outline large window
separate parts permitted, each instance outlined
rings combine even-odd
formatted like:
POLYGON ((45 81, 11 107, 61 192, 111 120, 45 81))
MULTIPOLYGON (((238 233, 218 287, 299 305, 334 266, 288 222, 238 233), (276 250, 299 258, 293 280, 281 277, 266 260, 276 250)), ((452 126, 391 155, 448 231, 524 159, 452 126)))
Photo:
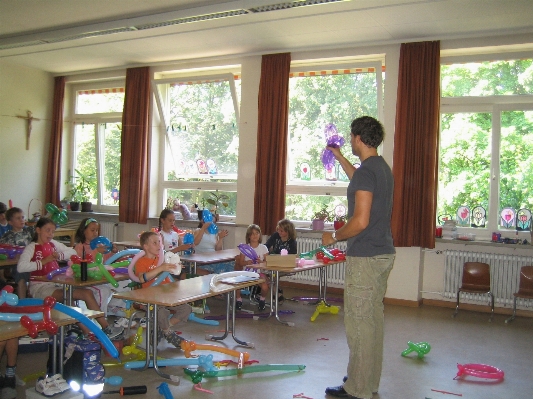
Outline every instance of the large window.
POLYGON ((382 110, 382 61, 374 61, 363 64, 355 64, 331 66, 308 66, 292 67, 289 85, 289 134, 288 179, 286 207, 286 217, 292 220, 310 221, 314 214, 324 208, 332 214, 339 205, 346 205, 346 190, 348 179, 337 161, 332 168, 322 161, 322 154, 326 145, 326 136, 335 135, 335 131, 346 140, 341 152, 356 164, 359 160, 351 155, 350 142, 350 123, 355 118, 366 114, 380 119, 382 110))
POLYGON ((217 212, 222 215, 236 215, 236 187, 238 164, 239 132, 239 103, 240 81, 237 72, 229 73, 196 77, 175 77, 156 80, 158 101, 163 111, 161 117, 165 124, 165 139, 164 168, 162 185, 165 189, 164 202, 176 199, 192 209, 195 204, 202 208, 211 209, 215 206, 208 202, 223 195, 224 200, 218 202, 217 212))
POLYGON ((103 87, 79 86, 72 87, 72 93, 74 114, 72 118, 73 123, 72 158, 68 179, 76 186, 82 178, 88 183, 86 192, 77 192, 75 198, 68 198, 80 201, 89 201, 93 203, 93 209, 101 211, 117 209, 120 196, 120 187, 121 137, 122 131, 121 122, 124 97, 124 86, 111 85, 107 84, 103 87))
POLYGON ((447 215, 466 227, 476 226, 473 209, 485 211, 485 221, 478 227, 486 227, 486 232, 502 229, 516 230, 516 217, 521 209, 533 210, 533 117, 533 62, 529 59, 462 63, 441 66, 442 92, 438 206, 437 216, 447 215), (506 224, 501 213, 514 212, 514 225, 506 224), (461 220, 461 212, 470 216, 461 220))

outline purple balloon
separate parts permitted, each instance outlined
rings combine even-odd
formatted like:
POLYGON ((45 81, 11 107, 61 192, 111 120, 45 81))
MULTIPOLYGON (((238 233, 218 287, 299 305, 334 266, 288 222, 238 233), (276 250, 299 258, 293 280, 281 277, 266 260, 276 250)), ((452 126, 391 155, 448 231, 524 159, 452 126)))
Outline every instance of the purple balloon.
POLYGON ((259 258, 256 252, 249 244, 244 244, 242 243, 238 245, 238 249, 239 249, 241 253, 253 261, 253 263, 258 263, 259 258))
POLYGON ((324 149, 321 156, 321 160, 323 164, 324 168, 328 169, 328 170, 333 168, 335 164, 335 158, 332 152, 326 148, 327 149, 324 149))

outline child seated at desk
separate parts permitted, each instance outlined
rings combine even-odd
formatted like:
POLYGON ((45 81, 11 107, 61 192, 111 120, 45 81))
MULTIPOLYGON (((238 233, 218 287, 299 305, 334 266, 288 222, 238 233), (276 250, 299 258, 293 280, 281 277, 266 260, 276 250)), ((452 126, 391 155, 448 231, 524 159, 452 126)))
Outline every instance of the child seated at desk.
MULTIPOLYGON (((17 359, 19 343, 19 338, 15 337, 7 340, 0 341, 0 361, 2 358, 5 350, 7 356, 5 376, 0 375, 0 381, 1 399, 14 399, 17 397, 16 386, 16 375, 17 359)), ((5 286, 5 282, 0 282, 0 293, 5 286)))
MULTIPOLYGON (((163 272, 175 273, 175 264, 163 263, 157 267, 159 260, 159 254, 161 246, 161 237, 156 233, 150 231, 141 233, 140 240, 140 245, 146 254, 135 263, 135 273, 144 288, 151 286, 159 275, 163 272)), ((181 343, 184 339, 170 328, 174 326, 178 323, 187 320, 192 311, 192 307, 186 304, 173 307, 159 307, 157 316, 158 326, 158 339, 162 336, 171 344, 178 348, 181 348, 181 343)), ((171 282, 168 277, 160 283, 165 284, 171 282)))
MULTIPOLYGON (((26 246, 31 243, 34 233, 34 228, 25 225, 25 218, 23 210, 17 207, 13 207, 6 211, 6 218, 12 229, 5 233, 0 239, 0 243, 17 246, 26 246)), ((27 284, 30 278, 30 273, 21 273, 17 271, 17 267, 13 266, 11 269, 11 273, 17 286, 17 294, 20 300, 27 297, 27 284)))
MULTIPOLYGON (((31 276, 45 276, 50 272, 59 268, 57 260, 65 260, 76 254, 76 251, 53 239, 56 226, 51 219, 43 217, 39 219, 35 227, 35 234, 33 240, 25 249, 21 255, 17 267, 19 272, 31 272, 31 276)), ((30 281, 29 290, 30 294, 35 298, 43 299, 48 296, 52 296, 59 302, 63 302, 63 289, 59 287, 53 282, 30 281)), ((77 288, 73 290, 73 299, 84 301, 88 309, 97 311, 101 310, 91 290, 83 288, 77 288)), ((105 317, 98 317, 96 320, 110 339, 115 339, 123 333, 123 328, 110 327, 105 317)), ((85 334, 89 334, 89 330, 81 324, 80 327, 85 334)))
MULTIPOLYGON (((241 270, 254 271, 259 273, 261 277, 265 279, 265 282, 260 284, 260 290, 261 288, 259 303, 258 307, 260 311, 264 310, 266 306, 265 301, 265 295, 268 291, 268 284, 266 275, 258 270, 253 268, 253 261, 242 253, 235 258, 235 270, 241 270)), ((264 261, 265 254, 268 254, 268 249, 265 245, 261 244, 262 239, 262 235, 260 227, 254 224, 248 226, 245 237, 246 244, 249 244, 255 251, 258 256, 260 261, 264 261)), ((241 290, 236 290, 236 309, 241 311, 242 305, 241 290)))
MULTIPOLYGON (((223 239, 229 234, 228 230, 220 230, 215 234, 211 233, 208 228, 214 222, 204 222, 202 213, 198 228, 194 233, 194 239, 195 253, 205 253, 219 251, 223 249, 223 239)), ((233 271, 234 269, 234 261, 229 262, 222 262, 198 266, 196 272, 200 275, 204 275, 212 273, 218 274, 233 271)))

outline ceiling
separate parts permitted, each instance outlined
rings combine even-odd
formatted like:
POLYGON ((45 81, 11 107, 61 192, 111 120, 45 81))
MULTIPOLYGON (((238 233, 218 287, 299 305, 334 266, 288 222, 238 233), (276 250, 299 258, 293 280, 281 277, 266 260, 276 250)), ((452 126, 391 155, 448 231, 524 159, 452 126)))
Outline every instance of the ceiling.
POLYGON ((58 74, 65 74, 88 70, 101 70, 142 65, 155 65, 191 59, 205 59, 228 56, 326 49, 429 40, 476 38, 514 34, 533 34, 533 0, 353 0, 349 1, 325 0, 286 1, 280 0, 89 0, 0 0, 0 59, 58 74), (306 3, 327 3, 314 5, 302 5, 306 3))

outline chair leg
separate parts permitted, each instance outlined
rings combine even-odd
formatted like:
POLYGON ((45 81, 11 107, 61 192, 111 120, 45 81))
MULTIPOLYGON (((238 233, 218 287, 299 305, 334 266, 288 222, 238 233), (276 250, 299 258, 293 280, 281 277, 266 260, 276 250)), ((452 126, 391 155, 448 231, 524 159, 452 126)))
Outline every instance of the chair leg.
POLYGON ((494 296, 492 292, 489 292, 489 293, 491 300, 491 315, 489 319, 489 322, 492 322, 493 317, 494 313, 494 296))
POLYGON ((452 316, 452 318, 455 318, 457 316, 459 308, 459 303, 460 291, 461 293, 460 288, 457 293, 456 307, 455 311, 452 316))
POLYGON ((513 313, 511 317, 505 320, 505 323, 509 323, 515 319, 516 315, 516 306, 517 298, 515 295, 514 299, 513 308, 513 313))

